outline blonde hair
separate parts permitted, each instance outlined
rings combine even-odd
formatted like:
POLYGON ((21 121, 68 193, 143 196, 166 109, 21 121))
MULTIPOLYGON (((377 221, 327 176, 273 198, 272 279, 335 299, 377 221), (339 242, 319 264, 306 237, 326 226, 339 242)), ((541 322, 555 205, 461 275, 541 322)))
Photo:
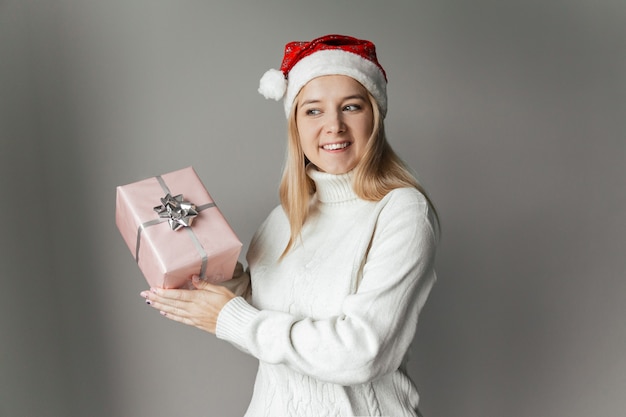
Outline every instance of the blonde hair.
MULTIPOLYGON (((383 119, 376 101, 372 95, 368 93, 368 97, 372 107, 374 126, 362 158, 354 169, 353 188, 359 198, 369 201, 379 201, 391 191, 397 188, 411 187, 420 191, 426 198, 434 211, 434 207, 425 190, 403 162, 393 150, 387 140, 384 128, 383 119)), ((288 120, 288 139, 286 161, 279 189, 280 201, 289 221, 291 233, 290 239, 282 255, 281 259, 292 249, 299 236, 308 215, 310 199, 315 192, 315 183, 306 173, 306 166, 308 162, 301 147, 296 118, 298 95, 295 99, 288 120)))

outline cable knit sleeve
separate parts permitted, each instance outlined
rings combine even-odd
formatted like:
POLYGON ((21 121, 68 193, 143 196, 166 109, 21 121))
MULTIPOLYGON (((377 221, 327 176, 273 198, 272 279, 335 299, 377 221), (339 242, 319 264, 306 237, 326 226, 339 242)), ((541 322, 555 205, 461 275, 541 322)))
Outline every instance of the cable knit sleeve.
POLYGON ((415 333, 419 313, 436 278, 433 267, 437 241, 437 234, 432 212, 422 195, 415 190, 401 189, 390 193, 378 214, 356 292, 346 297, 342 303, 342 315, 320 320, 296 317, 288 313, 256 309, 240 297, 231 300, 220 313, 217 328, 217 336, 234 344, 264 362, 285 365, 300 373, 325 381, 343 385, 354 385, 367 382, 397 369, 401 364, 415 333))

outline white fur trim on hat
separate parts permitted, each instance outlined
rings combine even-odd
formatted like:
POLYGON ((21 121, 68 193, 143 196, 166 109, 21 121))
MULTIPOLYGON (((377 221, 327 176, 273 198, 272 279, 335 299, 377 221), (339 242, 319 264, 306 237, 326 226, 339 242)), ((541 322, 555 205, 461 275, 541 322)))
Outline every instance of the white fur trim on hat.
POLYGON ((356 54, 342 50, 331 49, 329 50, 321 50, 301 59, 298 63, 296 63, 288 74, 287 89, 284 101, 285 114, 288 118, 292 107, 294 99, 304 85, 313 78, 328 75, 345 75, 351 77, 361 83, 377 101, 382 116, 386 116, 387 106, 386 79, 380 68, 371 61, 356 54))

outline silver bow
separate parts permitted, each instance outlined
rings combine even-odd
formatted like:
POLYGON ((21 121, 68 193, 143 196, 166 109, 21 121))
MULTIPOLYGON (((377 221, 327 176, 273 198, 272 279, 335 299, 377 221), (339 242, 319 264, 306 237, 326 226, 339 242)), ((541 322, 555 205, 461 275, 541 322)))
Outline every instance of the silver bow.
POLYGON ((180 194, 173 197, 168 192, 161 200, 162 205, 154 207, 160 218, 167 218, 170 226, 173 231, 176 231, 182 228, 191 226, 194 219, 198 214, 196 207, 192 202, 182 200, 184 195, 180 194))

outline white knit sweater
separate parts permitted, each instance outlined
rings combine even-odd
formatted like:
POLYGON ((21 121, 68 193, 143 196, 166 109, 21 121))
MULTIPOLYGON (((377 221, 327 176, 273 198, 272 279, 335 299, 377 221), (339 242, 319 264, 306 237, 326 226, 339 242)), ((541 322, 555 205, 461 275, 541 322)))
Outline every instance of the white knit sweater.
POLYGON ((309 169, 308 174, 315 181, 317 190, 311 211, 302 231, 302 239, 282 261, 278 260, 290 236, 288 220, 280 206, 273 210, 254 236, 247 257, 252 292, 229 302, 219 314, 216 336, 227 341, 260 360, 254 392, 246 417, 417 416, 418 392, 405 370, 408 349, 414 336, 419 313, 436 278, 433 266, 438 235, 432 211, 423 195, 413 188, 395 189, 379 202, 370 202, 358 199, 351 186, 352 174, 332 175, 309 169))

